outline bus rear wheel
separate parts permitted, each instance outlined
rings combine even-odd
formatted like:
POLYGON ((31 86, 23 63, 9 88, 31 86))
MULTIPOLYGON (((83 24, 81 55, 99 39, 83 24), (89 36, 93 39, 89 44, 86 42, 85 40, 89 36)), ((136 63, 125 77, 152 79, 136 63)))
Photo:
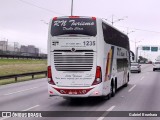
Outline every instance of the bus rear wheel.
POLYGON ((124 85, 124 87, 127 87, 128 86, 129 78, 129 73, 127 76, 127 81, 124 85))
POLYGON ((116 92, 116 87, 114 86, 116 86, 112 80, 111 85, 111 90, 110 91, 111 97, 114 97, 116 92))
POLYGON ((102 99, 105 100, 109 100, 111 98, 111 94, 109 93, 108 95, 104 96, 102 96, 102 99))

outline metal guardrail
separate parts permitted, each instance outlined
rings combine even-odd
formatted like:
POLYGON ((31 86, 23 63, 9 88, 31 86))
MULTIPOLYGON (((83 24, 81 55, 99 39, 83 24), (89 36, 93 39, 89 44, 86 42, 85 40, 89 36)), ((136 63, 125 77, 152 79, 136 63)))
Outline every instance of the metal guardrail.
POLYGON ((20 74, 10 75, 4 76, 0 76, 0 80, 6 79, 15 78, 15 82, 17 82, 17 78, 19 77, 32 76, 32 78, 33 80, 35 75, 45 74, 47 77, 47 71, 39 71, 41 72, 36 72, 26 73, 20 74))

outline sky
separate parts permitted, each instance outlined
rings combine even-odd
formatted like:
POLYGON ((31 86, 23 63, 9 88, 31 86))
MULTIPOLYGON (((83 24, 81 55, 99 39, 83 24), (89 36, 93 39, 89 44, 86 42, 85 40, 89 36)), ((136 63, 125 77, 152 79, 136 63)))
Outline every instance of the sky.
MULTIPOLYGON (((127 33, 130 40, 130 47, 132 51, 135 51, 135 42, 136 46, 143 45, 160 45, 160 13, 159 15, 160 7, 160 1, 158 0, 100 0, 73 0, 73 15, 78 16, 93 16, 103 18, 105 18, 110 25, 113 17, 113 26, 126 33, 127 33), (118 19, 124 19, 119 21, 118 19)), ((48 23, 50 19, 56 16, 71 16, 71 0, 0 0, 0 40, 4 40, 8 39, 9 43, 18 42, 22 45, 34 45, 40 48, 41 52, 45 52, 45 54, 47 50, 48 28, 48 23)))

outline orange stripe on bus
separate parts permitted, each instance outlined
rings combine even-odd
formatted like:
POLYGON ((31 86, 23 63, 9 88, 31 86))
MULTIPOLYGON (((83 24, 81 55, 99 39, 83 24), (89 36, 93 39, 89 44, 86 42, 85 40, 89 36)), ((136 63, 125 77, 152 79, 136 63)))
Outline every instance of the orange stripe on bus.
POLYGON ((111 65, 111 61, 112 53, 112 49, 111 49, 108 54, 107 57, 107 61, 106 70, 105 81, 107 81, 109 76, 107 75, 110 75, 111 65))

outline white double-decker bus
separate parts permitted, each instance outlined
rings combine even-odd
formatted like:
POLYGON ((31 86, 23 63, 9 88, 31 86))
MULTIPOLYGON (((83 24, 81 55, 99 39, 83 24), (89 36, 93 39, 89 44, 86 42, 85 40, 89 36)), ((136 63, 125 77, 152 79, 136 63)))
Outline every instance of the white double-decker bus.
POLYGON ((48 92, 50 96, 75 97, 105 96, 114 96, 118 88, 124 85, 128 86, 127 85, 129 81, 130 59, 129 53, 130 51, 129 44, 129 40, 127 36, 115 28, 106 23, 106 21, 102 19, 94 17, 89 17, 71 16, 69 17, 55 17, 51 20, 49 25, 48 46, 48 92))

